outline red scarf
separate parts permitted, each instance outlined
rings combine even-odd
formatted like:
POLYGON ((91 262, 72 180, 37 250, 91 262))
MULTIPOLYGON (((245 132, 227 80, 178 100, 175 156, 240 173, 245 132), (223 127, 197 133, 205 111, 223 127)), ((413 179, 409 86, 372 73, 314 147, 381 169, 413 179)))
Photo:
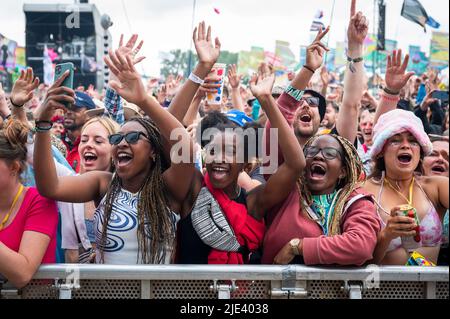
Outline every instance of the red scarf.
MULTIPOLYGON (((262 243, 264 237, 265 229, 264 221, 258 221, 248 214, 246 206, 230 200, 223 190, 214 189, 210 181, 208 174, 206 172, 204 179, 205 184, 209 191, 218 203, 220 206, 230 226, 233 230, 238 241, 241 246, 245 246, 250 251, 254 251, 258 249, 262 243)), ((243 264, 249 261, 244 259, 242 254, 238 252, 229 252, 212 249, 209 254, 208 259, 208 264, 243 264)))

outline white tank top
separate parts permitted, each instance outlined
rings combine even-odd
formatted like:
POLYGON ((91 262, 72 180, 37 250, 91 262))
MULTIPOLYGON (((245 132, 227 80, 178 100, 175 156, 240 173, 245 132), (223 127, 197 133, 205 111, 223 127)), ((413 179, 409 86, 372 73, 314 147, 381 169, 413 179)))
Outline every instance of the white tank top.
MULTIPOLYGON (((117 197, 114 201, 111 215, 109 223, 107 227, 107 237, 105 246, 103 250, 104 264, 126 265, 143 264, 142 258, 138 251, 138 242, 137 238, 138 224, 137 208, 140 194, 134 194, 123 189, 121 189, 117 197)), ((104 213, 106 194, 97 208, 94 217, 94 223, 97 247, 101 247, 100 246, 102 235, 104 220, 104 213)), ((161 256, 162 260, 161 264, 171 264, 175 245, 175 239, 171 246, 167 246, 165 256, 161 256)), ((175 238, 176 230, 176 226, 180 216, 172 212, 170 214, 173 238, 175 238)), ((101 251, 97 248, 96 254, 96 262, 101 263, 101 251)))

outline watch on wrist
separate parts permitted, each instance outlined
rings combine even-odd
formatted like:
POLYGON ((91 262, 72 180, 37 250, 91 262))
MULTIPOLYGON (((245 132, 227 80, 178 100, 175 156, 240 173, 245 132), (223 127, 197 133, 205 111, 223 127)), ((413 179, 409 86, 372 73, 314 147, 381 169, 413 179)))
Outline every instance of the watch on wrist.
POLYGON ((291 247, 293 254, 297 256, 298 255, 300 255, 299 248, 298 250, 298 246, 300 243, 300 239, 296 238, 294 239, 292 239, 289 243, 291 247))

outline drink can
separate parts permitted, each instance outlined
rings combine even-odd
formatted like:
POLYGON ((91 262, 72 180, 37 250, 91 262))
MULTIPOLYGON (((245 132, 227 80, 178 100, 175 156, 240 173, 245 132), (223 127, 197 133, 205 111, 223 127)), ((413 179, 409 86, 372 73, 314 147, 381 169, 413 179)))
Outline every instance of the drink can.
POLYGON ((217 63, 213 66, 214 71, 215 69, 214 74, 220 78, 219 82, 214 83, 222 85, 218 89, 216 93, 207 93, 207 96, 206 96, 208 104, 213 105, 218 105, 222 104, 222 100, 224 81, 226 73, 226 70, 227 64, 217 63))

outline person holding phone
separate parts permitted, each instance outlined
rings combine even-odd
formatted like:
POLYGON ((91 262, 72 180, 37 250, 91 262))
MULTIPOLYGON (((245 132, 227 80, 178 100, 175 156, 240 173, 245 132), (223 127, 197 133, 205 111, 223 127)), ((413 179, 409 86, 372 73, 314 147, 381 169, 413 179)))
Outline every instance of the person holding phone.
POLYGON ((421 121, 411 112, 397 109, 386 113, 380 116, 374 128, 373 145, 370 152, 374 165, 371 175, 363 187, 375 196, 376 200, 378 213, 383 223, 383 228, 378 237, 377 249, 375 249, 373 263, 387 265, 405 265, 414 252, 404 247, 401 237, 413 237, 420 234, 419 247, 415 251, 432 263, 437 262, 442 236, 442 222, 449 205, 449 182, 448 177, 436 176, 421 176, 423 158, 431 153, 432 149, 431 141, 425 132, 421 121), (416 213, 415 217, 399 216, 400 206, 405 204, 413 207, 416 213), (420 221, 418 226, 416 220, 420 221))

